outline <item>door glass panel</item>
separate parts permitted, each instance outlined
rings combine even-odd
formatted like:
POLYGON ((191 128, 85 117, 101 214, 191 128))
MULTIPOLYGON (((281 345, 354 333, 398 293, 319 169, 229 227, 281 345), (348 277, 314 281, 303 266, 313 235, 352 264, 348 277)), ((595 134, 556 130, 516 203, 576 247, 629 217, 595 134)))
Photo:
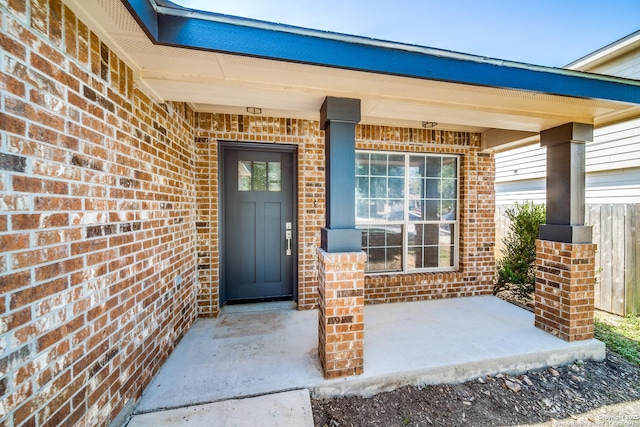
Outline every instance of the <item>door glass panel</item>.
POLYGON ((267 162, 253 162, 253 191, 266 191, 267 187, 267 162))
POLYGON ((268 187, 268 191, 273 192, 277 192, 281 191, 281 166, 280 162, 268 162, 268 181, 269 179, 268 187))
POLYGON ((238 161, 238 191, 251 191, 252 183, 252 169, 250 161, 238 161))
POLYGON ((282 172, 280 162, 264 162, 238 161, 238 191, 262 191, 281 192, 282 172))

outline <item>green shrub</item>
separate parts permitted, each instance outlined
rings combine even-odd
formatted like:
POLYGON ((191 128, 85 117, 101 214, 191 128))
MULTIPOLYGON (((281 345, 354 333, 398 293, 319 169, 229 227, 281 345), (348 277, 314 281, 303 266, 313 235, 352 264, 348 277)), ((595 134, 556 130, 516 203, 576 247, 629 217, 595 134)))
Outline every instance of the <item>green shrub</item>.
POLYGON ((536 205, 532 202, 525 202, 521 204, 516 202, 515 207, 507 209, 505 214, 511 222, 507 234, 503 239, 504 247, 501 252, 503 257, 497 261, 497 282, 494 288, 494 294, 505 289, 513 289, 518 296, 525 299, 530 299, 535 288, 535 267, 536 251, 535 242, 539 235, 539 226, 545 222, 546 216, 546 210, 544 205, 536 205))

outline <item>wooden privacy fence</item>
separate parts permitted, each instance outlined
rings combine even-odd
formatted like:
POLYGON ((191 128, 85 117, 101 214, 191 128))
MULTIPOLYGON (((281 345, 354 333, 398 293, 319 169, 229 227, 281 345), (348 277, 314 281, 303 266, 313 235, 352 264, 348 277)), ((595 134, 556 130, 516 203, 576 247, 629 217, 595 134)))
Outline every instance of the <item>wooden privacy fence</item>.
MULTIPOLYGON (((595 260, 596 268, 595 305, 597 309, 623 316, 629 314, 640 314, 640 204, 587 204, 585 214, 585 223, 593 226, 593 241, 598 247, 595 260)), ((496 209, 496 259, 501 257, 502 240, 508 231, 509 221, 505 214, 508 205, 498 205, 496 209)))

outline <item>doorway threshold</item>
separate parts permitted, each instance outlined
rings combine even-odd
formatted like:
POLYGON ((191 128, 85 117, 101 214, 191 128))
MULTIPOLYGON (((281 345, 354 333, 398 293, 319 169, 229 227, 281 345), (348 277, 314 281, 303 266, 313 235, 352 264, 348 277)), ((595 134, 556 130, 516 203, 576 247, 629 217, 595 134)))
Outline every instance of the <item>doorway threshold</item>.
POLYGON ((297 310, 297 303, 294 301, 288 300, 290 301, 279 301, 255 303, 237 304, 227 304, 221 308, 220 314, 243 313, 263 312, 272 311, 280 311, 297 310))

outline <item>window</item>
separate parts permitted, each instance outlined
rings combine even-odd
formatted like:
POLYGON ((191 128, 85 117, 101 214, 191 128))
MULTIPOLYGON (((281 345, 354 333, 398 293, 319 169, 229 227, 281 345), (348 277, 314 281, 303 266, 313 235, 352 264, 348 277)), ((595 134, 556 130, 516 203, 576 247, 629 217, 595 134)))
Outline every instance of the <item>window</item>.
POLYGON ((427 155, 356 151, 356 227, 362 231, 362 246, 368 257, 366 273, 428 271, 451 271, 457 269, 458 257, 458 167, 459 161, 457 156, 445 155, 427 155))
POLYGON ((238 161, 238 191, 264 191, 277 192, 281 191, 281 167, 280 162, 248 161, 238 161))

